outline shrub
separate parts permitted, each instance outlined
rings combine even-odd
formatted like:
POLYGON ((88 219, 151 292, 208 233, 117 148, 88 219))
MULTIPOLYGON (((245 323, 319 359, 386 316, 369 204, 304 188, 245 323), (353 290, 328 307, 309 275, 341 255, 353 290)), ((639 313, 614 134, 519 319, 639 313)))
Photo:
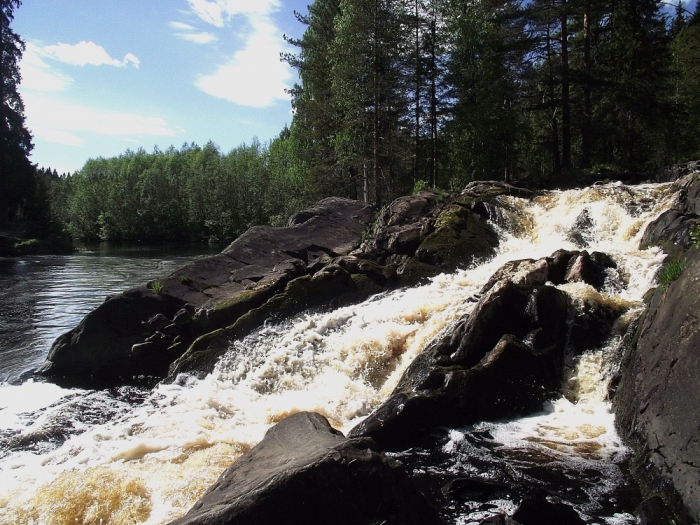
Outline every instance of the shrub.
POLYGON ((660 285, 667 287, 672 282, 679 278, 685 269, 685 261, 681 258, 676 258, 664 264, 657 275, 657 279, 660 285))

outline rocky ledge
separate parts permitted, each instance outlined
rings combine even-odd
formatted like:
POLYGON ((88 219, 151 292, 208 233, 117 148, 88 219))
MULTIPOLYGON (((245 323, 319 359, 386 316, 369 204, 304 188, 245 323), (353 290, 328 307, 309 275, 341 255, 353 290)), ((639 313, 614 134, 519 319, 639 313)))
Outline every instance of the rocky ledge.
POLYGON ((474 183, 459 194, 445 195, 426 191, 399 199, 378 213, 365 203, 339 198, 326 198, 313 207, 293 215, 285 228, 253 227, 218 255, 198 260, 164 278, 108 298, 71 331, 58 338, 38 374, 64 384, 95 387, 134 382, 151 382, 183 372, 206 374, 232 339, 246 335, 269 319, 284 318, 313 307, 358 301, 391 287, 411 285, 422 279, 492 255, 499 242, 496 233, 486 220, 496 212, 502 220, 508 220, 508 207, 498 206, 499 195, 528 195, 532 193, 503 183, 474 183))

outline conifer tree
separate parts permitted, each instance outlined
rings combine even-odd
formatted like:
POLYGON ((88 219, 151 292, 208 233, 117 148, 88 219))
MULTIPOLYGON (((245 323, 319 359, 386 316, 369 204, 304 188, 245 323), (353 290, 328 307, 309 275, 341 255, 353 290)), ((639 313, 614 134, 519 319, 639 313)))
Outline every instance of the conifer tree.
POLYGON ((20 81, 19 63, 24 49, 24 41, 10 28, 14 9, 21 5, 20 0, 0 0, 0 72, 3 78, 0 87, 0 225, 12 219, 22 204, 33 192, 34 168, 28 157, 32 147, 31 135, 25 126, 24 107, 18 89, 20 81))

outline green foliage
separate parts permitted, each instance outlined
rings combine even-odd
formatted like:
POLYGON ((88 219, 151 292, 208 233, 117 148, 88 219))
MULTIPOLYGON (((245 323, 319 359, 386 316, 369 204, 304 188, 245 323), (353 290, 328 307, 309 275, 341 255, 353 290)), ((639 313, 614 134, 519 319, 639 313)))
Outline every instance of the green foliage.
POLYGON ((695 224, 694 226, 690 231, 690 235, 691 241, 692 241, 695 248, 700 248, 700 219, 697 219, 695 224))
POLYGON ((97 240, 156 240, 203 239, 228 242, 255 224, 284 224, 286 218, 310 203, 314 197, 309 187, 308 173, 297 158, 295 141, 288 130, 265 146, 255 139, 250 145, 242 144, 225 155, 212 141, 204 146, 185 145, 179 150, 172 147, 165 151, 156 150, 152 153, 127 151, 118 157, 91 159, 75 175, 56 180, 52 198, 56 203, 56 221, 75 238, 97 240))
POLYGON ((20 81, 19 65, 25 45, 23 40, 9 27, 13 19, 13 10, 21 5, 20 0, 0 0, 0 76, 2 80, 2 89, 0 89, 0 227, 4 225, 15 218, 18 212, 34 192, 34 168, 28 157, 33 147, 31 135, 25 126, 24 107, 18 90, 20 81))
POLYGON ((158 295, 162 294, 164 290, 162 282, 160 280, 156 279, 150 283, 150 289, 155 293, 158 295))
POLYGON ((423 180, 419 180, 415 182, 413 189, 413 195, 417 194, 421 191, 425 190, 429 188, 429 183, 423 180))
POLYGON ((683 259, 679 257, 677 257, 665 263, 658 273, 657 278, 660 285, 666 287, 672 282, 679 278, 685 269, 685 263, 683 259))
MULTIPOLYGON (((53 224, 54 229, 82 239, 135 240, 208 239, 227 242, 255 224, 284 225, 287 216, 320 198, 334 195, 383 204, 398 196, 429 187, 460 191, 468 181, 488 179, 537 180, 571 176, 604 166, 619 171, 647 170, 700 154, 699 14, 688 20, 679 16, 668 29, 660 2, 630 0, 610 1, 506 0, 315 0, 298 20, 307 27, 302 38, 286 40, 299 50, 282 58, 298 71, 300 81, 291 90, 294 113, 292 124, 266 145, 254 140, 223 153, 212 141, 203 146, 191 144, 152 153, 128 151, 118 157, 90 159, 76 175, 51 181, 33 191, 38 204, 34 209, 38 224, 53 224)), ((0 180, 7 192, 0 191, 0 199, 12 194, 16 187, 0 180)), ((31 144, 23 134, 18 142, 26 153, 31 144)))
POLYGON ((20 250, 24 248, 30 248, 38 245, 39 241, 36 239, 27 239, 22 241, 15 243, 14 248, 20 250))

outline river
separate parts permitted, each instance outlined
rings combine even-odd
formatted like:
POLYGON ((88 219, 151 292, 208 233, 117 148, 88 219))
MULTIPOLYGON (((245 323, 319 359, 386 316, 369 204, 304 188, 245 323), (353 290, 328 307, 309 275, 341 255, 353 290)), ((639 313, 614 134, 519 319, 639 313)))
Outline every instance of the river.
MULTIPOLYGON (((580 190, 548 193, 531 201, 502 197, 507 213, 498 223, 502 246, 493 260, 436 277, 423 286, 382 294, 360 304, 325 312, 308 312, 278 325, 267 326, 232 346, 210 375, 200 380, 183 374, 175 383, 158 386, 151 391, 128 387, 99 391, 71 390, 20 377, 43 360, 53 338, 72 326, 107 294, 167 273, 185 262, 188 257, 121 257, 114 260, 112 269, 100 274, 89 268, 94 255, 10 261, 1 281, 3 299, 18 305, 2 315, 2 368, 5 379, 0 388, 0 523, 165 523, 183 514, 230 463, 257 443, 269 427, 289 414, 304 410, 320 412, 345 433, 387 399, 405 369, 427 343, 475 305, 473 298, 492 274, 508 260, 548 256, 558 249, 576 249, 569 231, 584 212, 594 220, 583 236, 588 250, 608 252, 618 264, 601 293, 579 283, 561 286, 577 301, 585 299, 625 306, 628 318, 641 308, 641 301, 665 255, 658 249, 638 250, 639 241, 646 225, 672 202, 674 195, 670 185, 639 186, 606 185, 580 190), (83 285, 82 274, 97 277, 83 285)), ((563 396, 546 404, 538 414, 512 421, 482 423, 465 428, 446 429, 444 440, 437 449, 396 455, 415 472, 454 480, 469 474, 497 484, 507 479, 547 486, 537 474, 557 472, 570 482, 560 495, 592 523, 631 524, 636 522, 619 500, 628 486, 621 467, 628 453, 616 433, 606 386, 621 330, 601 348, 591 348, 571 364, 563 396)), ((487 501, 448 499, 443 513, 446 523, 472 524, 499 510, 511 513, 515 504, 513 491, 506 490, 487 501)))
POLYGON ((148 280, 171 272, 199 256, 216 252, 216 248, 205 244, 176 246, 102 243, 91 245, 80 245, 77 254, 61 256, 30 256, 22 258, 0 258, 0 382, 17 382, 25 372, 40 365, 46 356, 48 348, 57 337, 76 325, 87 313, 101 303, 107 296, 144 283, 148 280))

